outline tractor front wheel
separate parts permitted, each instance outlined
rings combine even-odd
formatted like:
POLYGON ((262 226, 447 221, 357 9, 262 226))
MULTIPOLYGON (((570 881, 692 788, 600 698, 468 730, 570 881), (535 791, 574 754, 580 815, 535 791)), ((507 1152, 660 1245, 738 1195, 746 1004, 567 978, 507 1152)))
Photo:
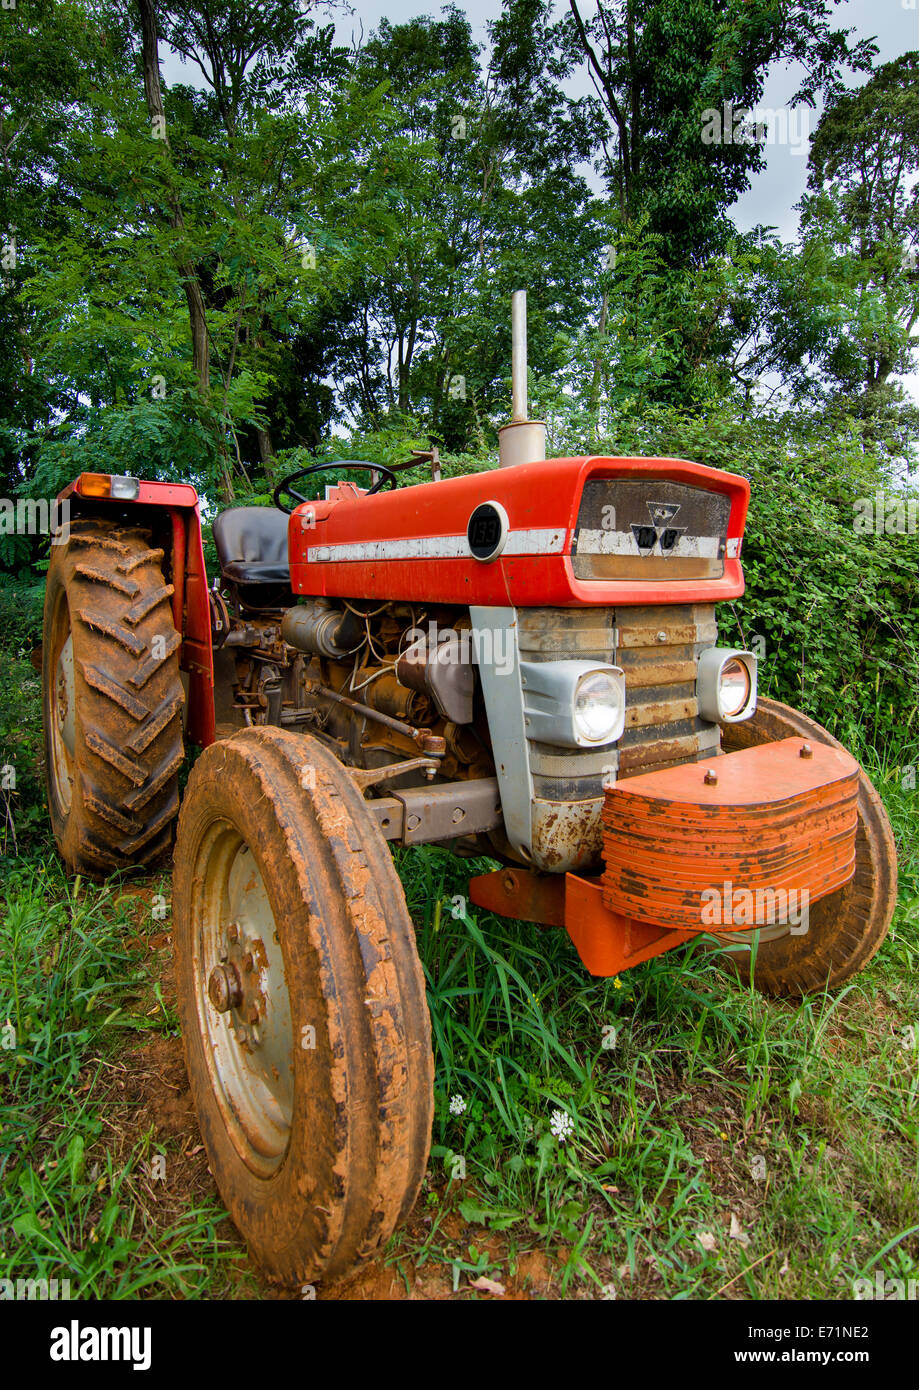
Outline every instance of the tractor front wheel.
POLYGON ((433 1108, 433 1062, 424 981, 405 900, 387 847, 357 788, 337 760, 317 740, 270 726, 245 730, 206 749, 192 769, 180 815, 174 870, 174 935, 179 1006, 191 1089, 212 1172, 229 1213, 267 1275, 287 1284, 338 1276, 379 1249, 411 1208, 426 1168, 433 1108))
MULTIPOLYGON (((863 968, 878 949, 887 932, 896 905, 897 889, 897 863, 894 839, 883 803, 863 770, 859 768, 858 814, 855 873, 847 885, 810 906, 807 932, 802 934, 758 932, 753 967, 753 984, 765 994, 799 996, 826 987, 835 988, 863 968)), ((811 719, 777 701, 760 699, 752 719, 722 727, 722 742, 726 752, 796 736, 840 748, 838 741, 811 719)), ((747 933, 722 934, 725 958, 742 977, 749 980, 753 942, 747 933)))

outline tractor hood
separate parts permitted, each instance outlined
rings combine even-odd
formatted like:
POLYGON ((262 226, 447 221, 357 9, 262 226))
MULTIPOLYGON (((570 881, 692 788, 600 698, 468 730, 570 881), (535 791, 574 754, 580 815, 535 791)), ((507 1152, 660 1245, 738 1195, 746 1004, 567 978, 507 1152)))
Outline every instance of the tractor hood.
POLYGON ((291 516, 288 540, 293 591, 305 595, 473 605, 550 606, 640 604, 705 601, 736 598, 744 591, 740 552, 750 487, 744 478, 679 459, 595 457, 543 460, 367 496, 349 483, 328 489, 327 499, 302 505, 291 516))

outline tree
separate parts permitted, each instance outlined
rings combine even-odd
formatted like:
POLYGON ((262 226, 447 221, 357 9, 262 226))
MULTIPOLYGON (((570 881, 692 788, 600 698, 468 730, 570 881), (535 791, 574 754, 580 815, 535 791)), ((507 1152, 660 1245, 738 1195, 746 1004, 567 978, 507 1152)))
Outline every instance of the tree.
POLYGON ((836 329, 815 360, 831 395, 846 400, 853 411, 865 419, 894 418, 903 399, 902 387, 893 378, 915 370, 919 334, 915 332, 919 305, 919 55, 913 51, 879 68, 860 89, 841 94, 828 105, 817 130, 810 154, 808 189, 801 205, 803 246, 825 256, 837 312, 836 329))
POLYGON ((649 232, 665 237, 667 263, 674 267, 696 262, 721 249, 733 233, 726 213, 749 184, 750 175, 763 168, 763 144, 771 135, 738 119, 760 106, 768 66, 779 59, 801 63, 804 77, 791 105, 812 104, 818 93, 831 94, 840 90, 844 67, 866 70, 876 48, 866 40, 850 46, 847 30, 834 30, 829 23, 832 0, 797 0, 777 5, 768 0, 597 0, 596 14, 587 17, 582 0, 569 0, 570 14, 557 29, 557 39, 566 54, 579 54, 593 82, 602 167, 623 227, 645 215, 649 232))
POLYGON ((490 26, 492 50, 483 75, 467 19, 451 7, 440 20, 420 19, 396 27, 384 21, 358 54, 356 72, 368 89, 386 89, 385 106, 391 117, 390 203, 397 213, 393 237, 368 262, 338 356, 345 400, 358 419, 378 427, 385 415, 412 413, 451 447, 464 448, 506 410, 510 354, 509 295, 514 288, 529 287, 531 359, 536 374, 557 370, 561 328, 587 313, 590 277, 599 269, 602 229, 586 185, 574 166, 589 153, 585 128, 556 82, 520 5, 490 26))

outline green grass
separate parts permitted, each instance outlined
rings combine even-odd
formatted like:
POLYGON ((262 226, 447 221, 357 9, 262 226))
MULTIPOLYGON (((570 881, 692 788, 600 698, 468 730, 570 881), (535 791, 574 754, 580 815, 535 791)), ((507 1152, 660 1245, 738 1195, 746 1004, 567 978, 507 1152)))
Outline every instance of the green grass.
POLYGON ((128 1038, 174 1030, 174 1020, 164 1008, 151 1020, 148 1007, 150 984, 137 947, 127 944, 136 934, 136 899, 113 884, 98 887, 67 880, 53 857, 46 867, 33 861, 7 870, 3 892, 0 986, 3 1037, 0 1055, 0 1181, 2 1188, 0 1279, 70 1279, 73 1297, 129 1298, 150 1290, 185 1296, 205 1296, 219 1286, 219 1265, 238 1245, 216 1199, 190 1206, 164 1227, 156 1211, 156 1184, 149 1181, 152 1134, 135 1135, 112 1095, 109 1078, 128 1038))
MULTIPOLYGON (((416 1211, 385 1257, 407 1285, 470 1298, 470 1281, 481 1275, 520 1285, 536 1251, 553 1296, 668 1298, 849 1298, 857 1277, 919 1278, 919 874, 915 845, 916 795, 904 770, 918 754, 905 740, 903 748, 856 748, 886 799, 901 849, 901 901, 891 934, 870 968, 839 993, 796 1003, 769 1001, 720 969, 717 956, 698 947, 661 956, 611 981, 587 977, 564 933, 501 920, 465 902, 469 864, 431 847, 396 854, 428 978, 436 1062, 436 1107, 431 1164, 416 1211), (553 1132, 562 1114, 571 1128, 563 1140, 553 1132)), ((22 705, 0 729, 0 749, 21 771, 12 800, 19 839, 3 841, 0 976, 0 1279, 69 1278, 74 1297, 249 1297, 264 1293, 201 1165, 196 1180, 164 1190, 150 1178, 150 1160, 162 1152, 180 1175, 192 1173, 178 1139, 154 1132, 118 1094, 146 1047, 176 1047, 173 1002, 143 943, 168 925, 150 920, 149 904, 116 880, 100 887, 67 880, 54 858, 41 818, 37 778, 36 693, 26 667, 0 675, 23 679, 22 705)))

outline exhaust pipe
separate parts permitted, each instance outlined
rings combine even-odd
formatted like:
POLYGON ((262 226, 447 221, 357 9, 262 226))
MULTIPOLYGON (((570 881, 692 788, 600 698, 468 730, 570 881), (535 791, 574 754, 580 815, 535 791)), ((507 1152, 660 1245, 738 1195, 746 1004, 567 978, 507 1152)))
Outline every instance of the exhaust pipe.
POLYGON ((527 336, 526 291, 520 290, 512 293, 512 417, 510 422, 499 429, 499 466, 504 467, 545 459, 546 422, 527 419, 527 336))

